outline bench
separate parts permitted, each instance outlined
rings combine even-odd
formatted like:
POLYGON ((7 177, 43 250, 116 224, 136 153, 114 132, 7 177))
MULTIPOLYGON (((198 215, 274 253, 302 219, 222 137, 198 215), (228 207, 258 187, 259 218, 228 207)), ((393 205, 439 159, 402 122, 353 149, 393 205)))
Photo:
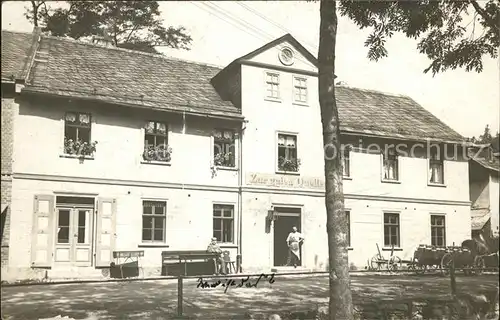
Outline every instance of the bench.
POLYGON ((144 251, 142 250, 130 251, 122 250, 124 251, 113 251, 113 257, 118 265, 119 265, 121 274, 121 278, 123 278, 123 265, 128 262, 137 262, 138 269, 142 269, 143 275, 144 278, 144 271, 140 265, 139 263, 139 259, 140 257, 144 257, 144 251))
POLYGON ((184 263, 184 275, 187 276, 187 265, 188 259, 190 262, 195 261, 206 261, 212 258, 214 265, 215 270, 217 270, 217 263, 215 259, 220 255, 216 253, 207 252, 206 250, 181 250, 177 251, 162 251, 162 266, 166 266, 167 262, 173 260, 177 260, 180 264, 184 263))

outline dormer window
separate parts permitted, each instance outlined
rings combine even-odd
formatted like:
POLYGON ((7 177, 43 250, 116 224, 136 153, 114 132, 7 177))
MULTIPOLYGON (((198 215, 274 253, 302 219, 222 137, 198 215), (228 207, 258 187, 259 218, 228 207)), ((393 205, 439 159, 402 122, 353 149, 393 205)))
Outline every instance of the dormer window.
POLYGON ((278 100, 280 97, 280 82, 279 75, 278 73, 266 72, 266 97, 270 99, 273 99, 278 100))

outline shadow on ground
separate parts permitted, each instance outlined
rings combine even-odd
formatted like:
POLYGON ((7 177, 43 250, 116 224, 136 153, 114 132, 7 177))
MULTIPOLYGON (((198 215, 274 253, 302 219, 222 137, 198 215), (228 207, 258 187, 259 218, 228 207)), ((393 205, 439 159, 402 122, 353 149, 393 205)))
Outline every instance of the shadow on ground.
MULTIPOLYGON (((177 282, 170 280, 114 283, 100 283, 11 287, 2 287, 2 315, 5 320, 20 319, 27 320, 53 317, 58 315, 67 316, 77 319, 85 319, 92 315, 99 319, 171 319, 175 316, 177 308, 177 282)), ((328 279, 324 277, 296 278, 281 278, 277 275, 273 284, 262 280, 256 288, 231 287, 225 292, 225 287, 198 289, 196 279, 184 280, 184 314, 202 319, 218 318, 239 319, 241 315, 270 313, 278 310, 297 311, 312 310, 328 303, 328 279)), ((441 277, 388 276, 364 277, 352 277, 351 284, 354 302, 358 305, 377 304, 404 299, 435 299, 450 295, 449 279, 441 277)), ((498 283, 497 276, 483 276, 479 277, 457 277, 457 291, 480 294, 488 291, 496 290, 498 283)))

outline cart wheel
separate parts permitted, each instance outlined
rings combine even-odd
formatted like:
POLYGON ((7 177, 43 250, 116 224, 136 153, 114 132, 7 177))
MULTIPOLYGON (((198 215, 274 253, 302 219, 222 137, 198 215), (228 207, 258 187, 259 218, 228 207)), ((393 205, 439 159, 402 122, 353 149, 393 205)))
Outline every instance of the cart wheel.
POLYGON ((476 256, 474 260, 474 271, 476 275, 481 275, 483 272, 485 267, 485 263, 483 257, 479 256, 476 256))
POLYGON ((453 258, 451 254, 452 253, 447 253, 442 257, 441 262, 441 273, 444 275, 448 275, 450 271, 449 271, 452 261, 453 263, 453 258))
POLYGON ((387 265, 390 272, 397 272, 397 271, 402 269, 402 260, 397 256, 391 256, 389 260, 387 265))
POLYGON ((418 263, 416 263, 415 266, 415 270, 416 274, 421 275, 425 273, 427 269, 427 265, 422 265, 418 263))
POLYGON ((376 255, 372 257, 370 261, 370 266, 372 270, 376 270, 379 271, 381 266, 379 265, 381 264, 380 261, 381 260, 379 256, 377 255, 376 255))

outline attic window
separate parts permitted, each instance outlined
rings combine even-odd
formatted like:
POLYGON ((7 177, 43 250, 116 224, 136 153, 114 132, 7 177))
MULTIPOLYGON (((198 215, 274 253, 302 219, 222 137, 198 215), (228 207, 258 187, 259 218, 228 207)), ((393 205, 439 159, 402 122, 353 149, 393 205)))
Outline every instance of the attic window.
POLYGON ((294 55, 292 49, 288 47, 284 47, 284 48, 280 50, 279 55, 279 59, 283 65, 289 66, 293 64, 294 62, 294 55))

